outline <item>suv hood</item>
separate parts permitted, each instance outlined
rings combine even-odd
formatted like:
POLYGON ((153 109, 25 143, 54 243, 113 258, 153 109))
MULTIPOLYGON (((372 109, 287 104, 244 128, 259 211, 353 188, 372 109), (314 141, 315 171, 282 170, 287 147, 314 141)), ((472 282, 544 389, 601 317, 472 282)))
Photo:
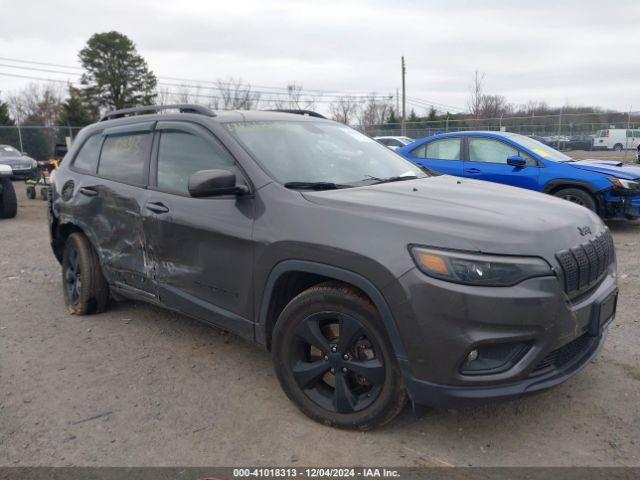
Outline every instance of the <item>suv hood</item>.
POLYGON ((374 231, 375 235, 365 240, 388 242, 399 238, 405 244, 420 244, 429 246, 489 253, 541 256, 551 260, 557 251, 575 246, 601 233, 606 228, 598 216, 585 208, 548 195, 503 185, 442 175, 428 178, 361 187, 317 192, 304 192, 303 196, 311 202, 333 208, 333 217, 344 216, 341 220, 346 229, 374 231), (589 227, 592 235, 582 236, 578 228, 589 227))
POLYGON ((581 169, 604 174, 610 176, 631 180, 640 178, 640 167, 621 162, 601 160, 584 160, 567 163, 569 165, 581 169))

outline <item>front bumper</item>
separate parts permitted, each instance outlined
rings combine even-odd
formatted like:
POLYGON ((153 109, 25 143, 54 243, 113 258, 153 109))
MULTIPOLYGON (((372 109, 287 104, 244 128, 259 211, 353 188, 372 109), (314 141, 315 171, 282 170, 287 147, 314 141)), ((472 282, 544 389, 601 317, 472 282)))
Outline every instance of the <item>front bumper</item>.
POLYGON ((594 319, 604 301, 617 295, 614 265, 602 281, 588 293, 575 300, 568 299, 556 277, 542 277, 528 280, 513 287, 472 287, 434 280, 415 270, 410 271, 386 291, 387 298, 400 298, 404 291, 405 300, 391 306, 407 352, 407 358, 400 361, 407 390, 414 403, 437 407, 453 408, 516 398, 526 394, 541 391, 563 382, 575 375, 596 355, 605 341, 607 324, 614 318, 615 311, 601 324, 594 328, 594 319), (484 346, 516 344, 526 344, 526 351, 507 368, 488 373, 474 374, 464 373, 463 366, 470 351, 484 346))
POLYGON ((22 180, 35 178, 37 173, 37 168, 34 168, 30 169, 18 170, 14 169, 12 175, 12 179, 17 180, 22 180))
POLYGON ((634 219, 640 217, 640 194, 637 193, 631 194, 624 192, 620 193, 610 190, 604 193, 604 199, 606 211, 606 217, 614 219, 634 219))

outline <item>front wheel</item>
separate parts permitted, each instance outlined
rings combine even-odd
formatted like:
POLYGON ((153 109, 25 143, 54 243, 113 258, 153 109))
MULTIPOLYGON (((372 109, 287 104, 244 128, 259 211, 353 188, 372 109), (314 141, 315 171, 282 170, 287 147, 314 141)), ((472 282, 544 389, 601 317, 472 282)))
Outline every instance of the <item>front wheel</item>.
POLYGON ((282 312, 273 332, 272 355, 277 376, 284 391, 302 412, 318 422, 341 428, 367 430, 387 423, 401 411, 407 399, 400 370, 378 313, 370 301, 354 289, 335 282, 327 282, 306 290, 293 299, 282 312))
POLYGON ((574 188, 564 188, 554 193, 554 196, 558 197, 579 205, 583 206, 588 209, 597 213, 596 203, 593 197, 588 193, 583 190, 574 188))
POLYGON ((62 280, 65 303, 70 313, 83 315, 102 312, 106 309, 109 297, 109 287, 103 275, 97 254, 84 234, 79 232, 70 234, 65 243, 62 262, 62 280))

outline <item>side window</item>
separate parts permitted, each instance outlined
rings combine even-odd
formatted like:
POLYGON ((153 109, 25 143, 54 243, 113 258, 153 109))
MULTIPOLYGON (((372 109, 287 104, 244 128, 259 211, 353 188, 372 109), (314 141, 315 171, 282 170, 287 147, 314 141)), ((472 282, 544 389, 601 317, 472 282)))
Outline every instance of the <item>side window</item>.
POLYGON ((99 154, 99 151, 102 139, 102 134, 95 134, 86 140, 75 157, 73 164, 74 168, 84 172, 95 174, 97 166, 99 154))
POLYGON ((497 140, 482 138, 469 138, 469 161, 476 162, 506 164, 509 156, 519 155, 525 159, 528 166, 536 166, 537 164, 535 160, 524 152, 520 152, 515 148, 507 144, 497 140))
POLYGON ((187 132, 175 130, 163 130, 160 137, 157 165, 157 183, 158 189, 167 192, 188 195, 188 181, 190 176, 197 171, 213 169, 233 169, 235 164, 234 160, 231 156, 223 147, 213 140, 208 141, 201 137, 187 132))
POLYGON ((626 136, 627 138, 631 138, 632 136, 632 130, 626 130, 626 136))
POLYGON ((461 138, 453 138, 451 139, 447 139, 434 141, 421 146, 412 151, 412 156, 419 158, 425 158, 443 160, 460 160, 461 156, 461 138))
POLYGON ((441 140, 429 143, 426 147, 426 158, 444 160, 461 160, 461 138, 454 138, 450 139, 441 140))
POLYGON ((145 166, 150 150, 151 135, 148 132, 143 134, 137 134, 113 136, 109 136, 105 139, 101 153, 98 169, 98 174, 103 177, 114 180, 133 184, 142 185, 146 184, 146 179, 145 166))

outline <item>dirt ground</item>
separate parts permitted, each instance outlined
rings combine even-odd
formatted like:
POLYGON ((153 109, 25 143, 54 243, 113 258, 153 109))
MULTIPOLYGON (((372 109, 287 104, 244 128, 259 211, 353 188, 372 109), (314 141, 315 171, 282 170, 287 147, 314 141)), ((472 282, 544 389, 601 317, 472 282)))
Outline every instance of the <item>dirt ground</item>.
MULTIPOLYGON (((601 355, 574 379, 546 393, 516 401, 464 410, 434 410, 417 419, 408 408, 390 425, 369 433, 344 432, 321 426, 303 416, 283 394, 272 371, 269 354, 251 344, 190 319, 137 302, 116 303, 106 314, 82 317, 68 315, 63 304, 59 268, 48 246, 44 201, 26 199, 23 184, 16 184, 19 192, 19 217, 0 222, 0 465, 67 465, 136 466, 161 465, 208 466, 285 465, 502 466, 640 465, 640 236, 640 223, 611 223, 618 255, 620 295, 618 314, 601 355)), ((584 153, 576 156, 617 158, 621 155, 584 153)))

